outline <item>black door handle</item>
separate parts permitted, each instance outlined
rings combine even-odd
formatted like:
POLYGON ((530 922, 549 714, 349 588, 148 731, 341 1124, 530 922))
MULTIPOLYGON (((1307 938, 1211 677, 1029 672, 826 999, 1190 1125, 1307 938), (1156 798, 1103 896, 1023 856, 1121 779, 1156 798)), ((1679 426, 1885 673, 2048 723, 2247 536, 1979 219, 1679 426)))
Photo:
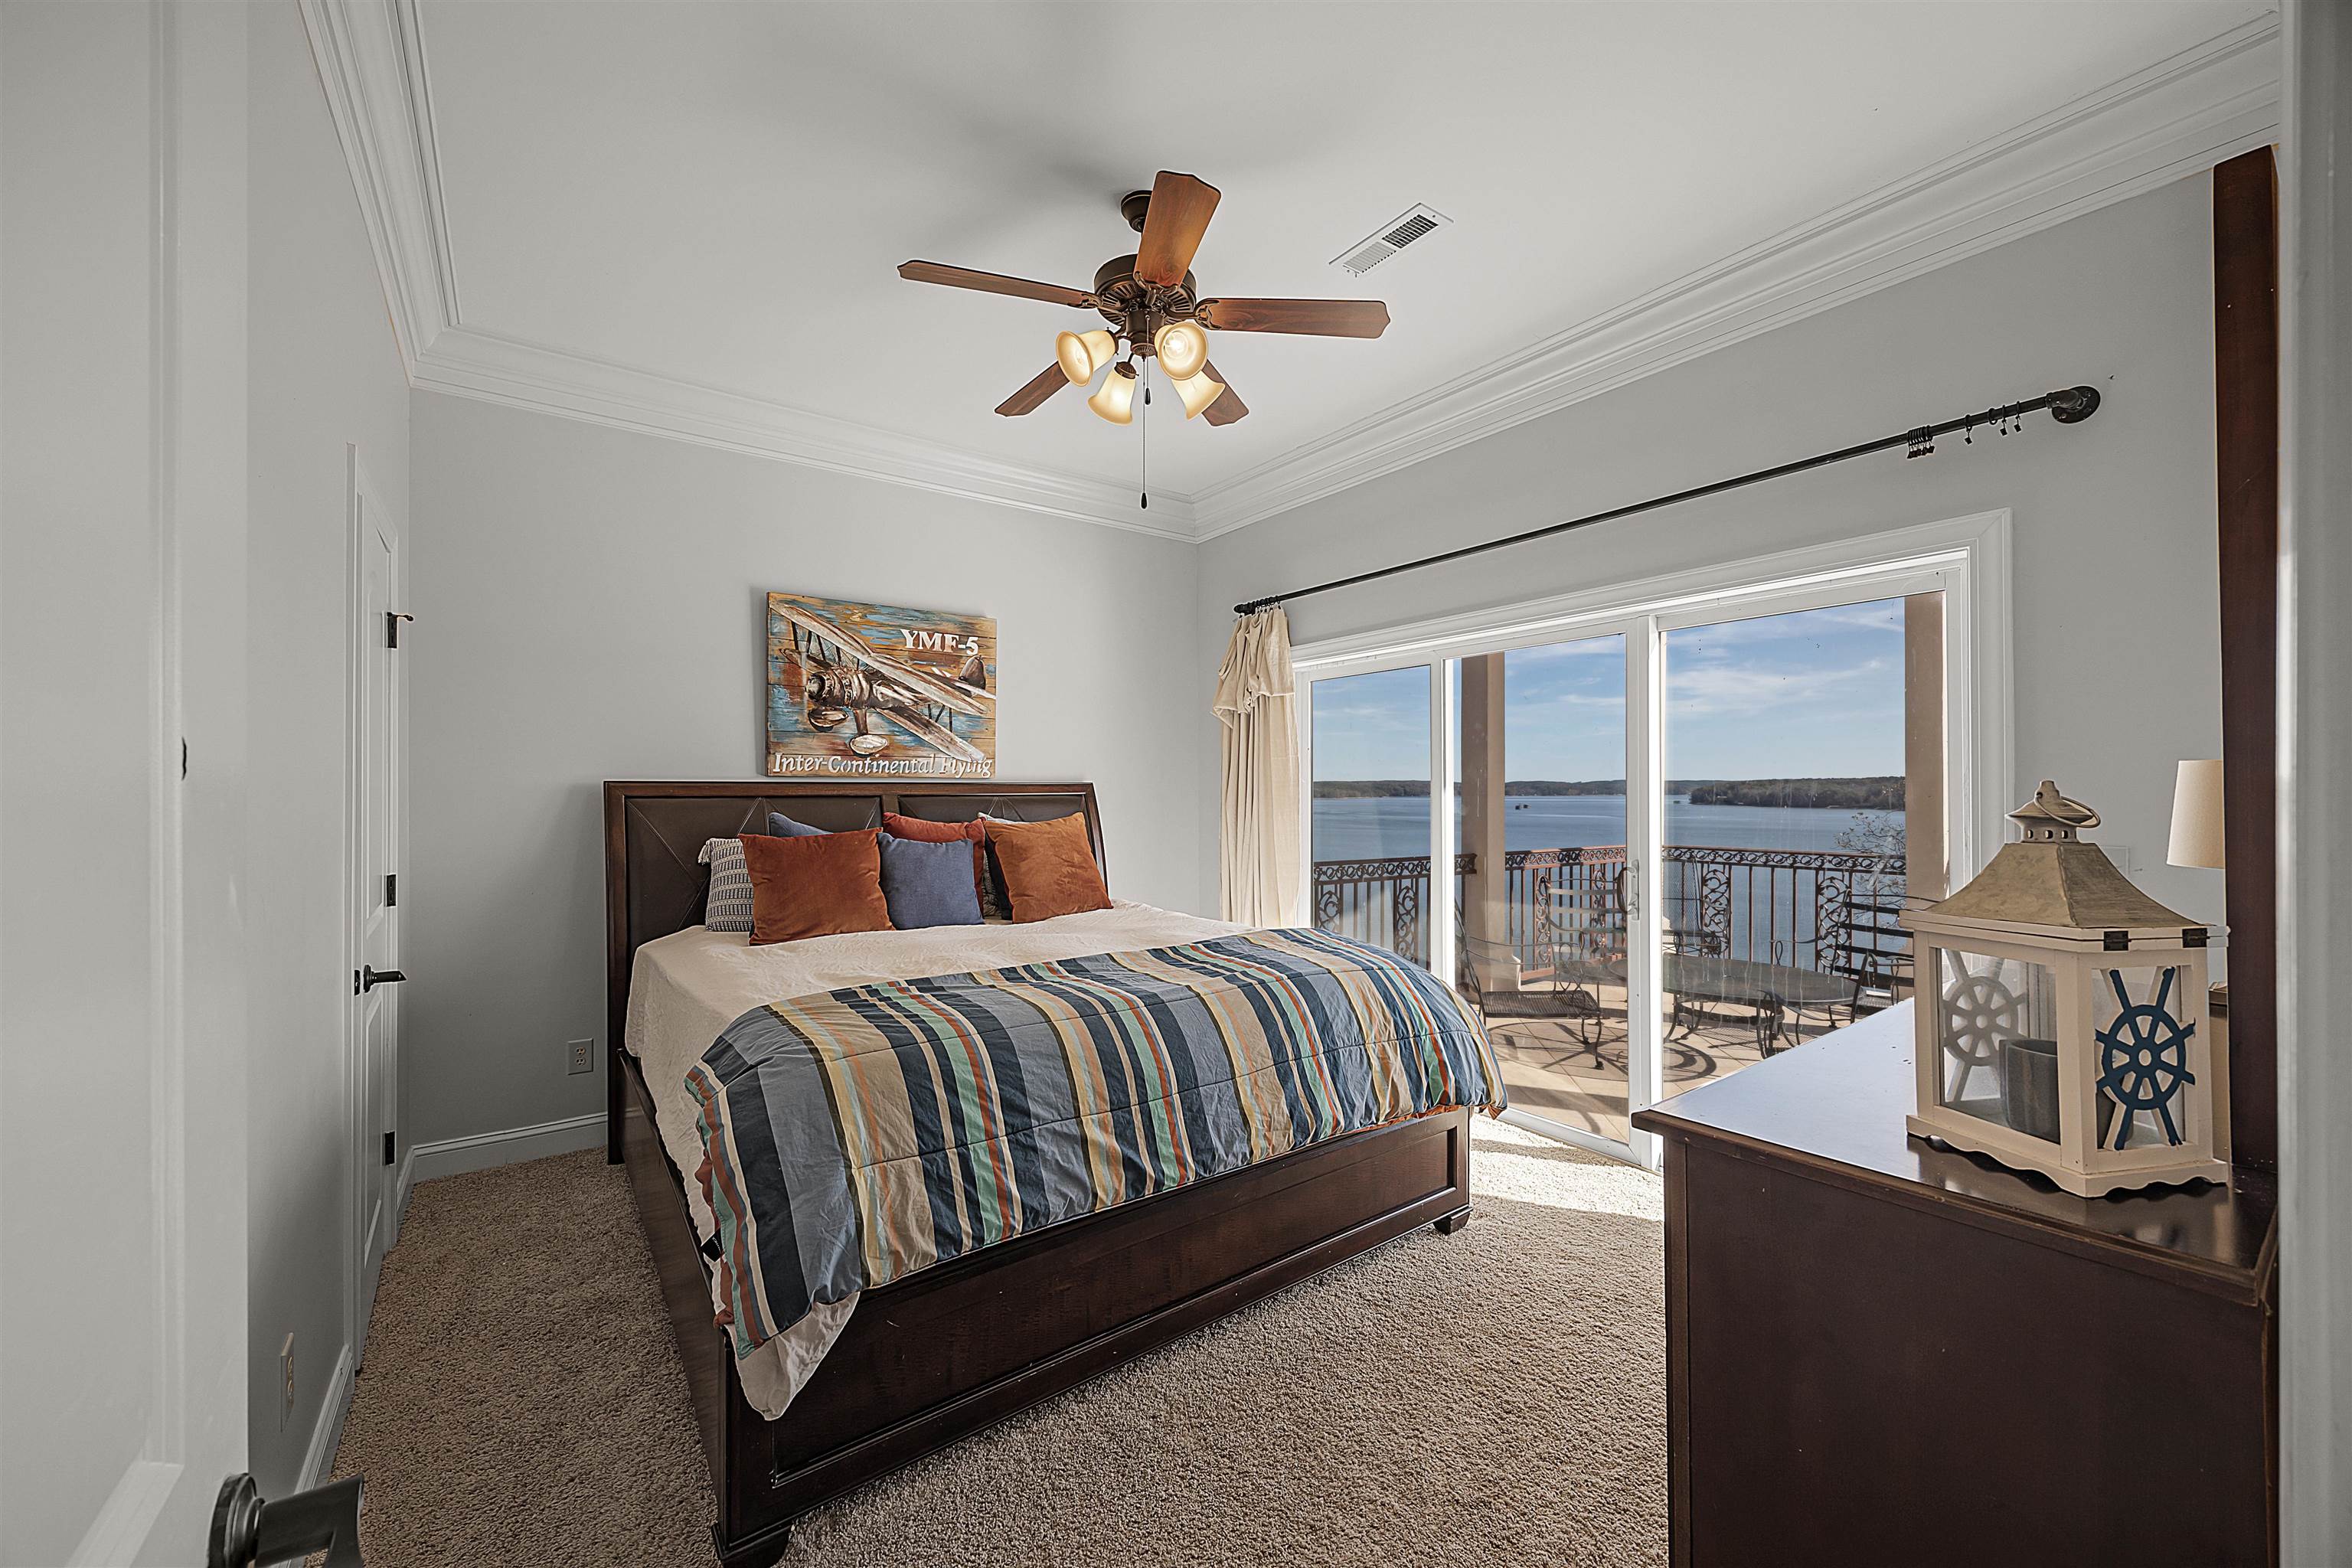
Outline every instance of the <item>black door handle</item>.
POLYGON ((208 1542, 207 1568, 236 1568, 289 1562, 324 1550, 327 1568, 363 1568, 359 1542, 359 1515, 362 1480, 354 1476, 265 1504, 249 1473, 226 1479, 217 1499, 208 1542))
POLYGON ((372 991, 377 984, 402 982, 407 978, 402 971, 395 969, 380 972, 374 971, 371 966, 363 965, 361 988, 362 992, 372 991))

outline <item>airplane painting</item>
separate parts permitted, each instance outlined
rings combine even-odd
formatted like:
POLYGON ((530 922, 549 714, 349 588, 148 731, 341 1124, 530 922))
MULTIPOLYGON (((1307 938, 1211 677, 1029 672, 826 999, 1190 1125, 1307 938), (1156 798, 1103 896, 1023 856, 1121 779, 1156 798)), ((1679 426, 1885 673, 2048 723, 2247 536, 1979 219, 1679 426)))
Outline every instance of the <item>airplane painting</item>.
POLYGON ((870 774, 985 778, 994 771, 996 654, 993 619, 772 592, 767 602, 766 773, 776 778, 870 774))

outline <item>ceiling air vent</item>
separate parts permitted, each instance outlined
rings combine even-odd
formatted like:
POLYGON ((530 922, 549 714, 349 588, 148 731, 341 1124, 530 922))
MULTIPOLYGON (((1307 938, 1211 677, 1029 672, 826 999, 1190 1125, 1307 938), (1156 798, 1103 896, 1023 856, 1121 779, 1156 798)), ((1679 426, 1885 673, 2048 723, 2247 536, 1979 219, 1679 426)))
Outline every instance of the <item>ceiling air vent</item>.
POLYGON ((1349 249, 1332 262, 1353 276, 1361 276, 1402 249, 1452 221, 1425 205, 1416 205, 1349 249))

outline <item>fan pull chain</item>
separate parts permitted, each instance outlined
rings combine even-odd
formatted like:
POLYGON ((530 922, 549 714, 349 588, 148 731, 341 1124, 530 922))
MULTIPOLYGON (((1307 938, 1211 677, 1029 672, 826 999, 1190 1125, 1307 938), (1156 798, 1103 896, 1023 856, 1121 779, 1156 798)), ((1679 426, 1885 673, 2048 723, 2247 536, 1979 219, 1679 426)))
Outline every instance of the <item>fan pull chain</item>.
POLYGON ((1140 421, 1142 432, 1142 489, 1139 497, 1140 509, 1149 509, 1149 411, 1151 401, 1151 391, 1147 383, 1143 388, 1143 414, 1140 421))

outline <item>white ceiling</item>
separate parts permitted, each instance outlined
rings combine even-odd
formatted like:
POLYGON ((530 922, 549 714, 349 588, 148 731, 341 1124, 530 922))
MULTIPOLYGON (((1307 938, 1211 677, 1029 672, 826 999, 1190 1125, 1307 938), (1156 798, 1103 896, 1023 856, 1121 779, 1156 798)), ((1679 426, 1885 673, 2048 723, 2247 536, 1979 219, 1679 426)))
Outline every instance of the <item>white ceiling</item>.
POLYGON ((1068 391, 1020 420, 990 410, 1051 360, 1053 333, 1092 318, 1051 305, 903 282, 893 268, 915 257, 1087 288, 1100 261, 1134 247, 1116 202, 1162 167, 1197 174, 1223 193, 1194 268, 1204 293, 1385 298, 1393 324, 1377 342, 1218 333, 1214 357, 1253 412, 1231 427, 1183 421, 1164 395, 1151 419, 1151 480, 1182 518, 1273 480, 1304 449, 1377 438, 1381 417, 1468 377, 1474 403, 1483 369, 1558 344, 1776 237, 1869 224, 1877 195, 1936 186, 1960 206, 1971 157, 2080 133, 2053 110, 2100 94, 2120 82, 2268 14, 2246 3, 1899 4, 608 4, 394 0, 426 182, 439 180, 430 223, 444 321, 494 348, 558 350, 583 383, 724 392, 741 418, 815 415, 866 428, 901 463, 937 447, 1023 471, 1132 489, 1141 433, 1102 424, 1068 391), (1454 222, 1360 280, 1329 261, 1416 201, 1454 222))

